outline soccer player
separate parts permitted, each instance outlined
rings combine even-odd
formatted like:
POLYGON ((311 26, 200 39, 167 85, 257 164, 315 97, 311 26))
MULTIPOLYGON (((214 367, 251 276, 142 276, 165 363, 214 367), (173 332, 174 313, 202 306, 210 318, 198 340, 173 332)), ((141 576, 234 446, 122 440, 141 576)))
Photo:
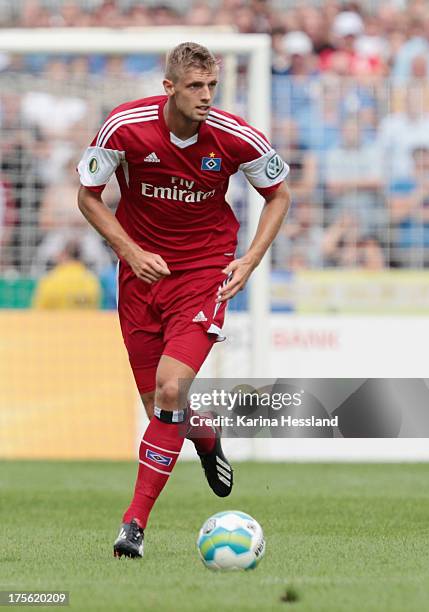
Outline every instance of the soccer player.
POLYGON ((172 472, 184 441, 182 422, 195 446, 210 486, 217 496, 227 496, 232 489, 233 479, 232 469, 222 451, 219 433, 202 423, 197 427, 188 426, 191 411, 182 401, 183 393, 179 392, 179 378, 190 385, 215 342, 221 340, 226 302, 242 289, 274 239, 289 207, 290 198, 285 181, 289 168, 276 153, 264 135, 239 117, 212 107, 218 76, 218 63, 210 51, 195 43, 182 43, 169 52, 163 84, 166 94, 125 103, 112 110, 78 165, 81 182, 78 199, 80 209, 87 219, 110 244, 119 257, 119 288, 118 309, 122 333, 135 379, 150 421, 142 439, 139 451, 139 466, 133 499, 124 514, 119 535, 114 544, 114 556, 142 557, 144 532, 150 511, 172 472), (229 177, 240 170, 266 200, 255 236, 246 254, 235 260, 238 223, 225 198, 229 177), (114 172, 119 182, 121 197, 115 216, 103 203, 102 190, 114 172))

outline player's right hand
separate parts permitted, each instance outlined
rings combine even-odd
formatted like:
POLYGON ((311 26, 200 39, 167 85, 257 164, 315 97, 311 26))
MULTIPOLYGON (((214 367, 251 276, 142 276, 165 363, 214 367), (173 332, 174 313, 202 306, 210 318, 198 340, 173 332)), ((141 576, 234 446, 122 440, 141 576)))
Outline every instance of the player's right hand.
POLYGON ((145 251, 137 245, 134 246, 126 259, 136 276, 145 282, 150 283, 154 283, 162 278, 171 274, 171 273, 166 263, 160 255, 145 251))

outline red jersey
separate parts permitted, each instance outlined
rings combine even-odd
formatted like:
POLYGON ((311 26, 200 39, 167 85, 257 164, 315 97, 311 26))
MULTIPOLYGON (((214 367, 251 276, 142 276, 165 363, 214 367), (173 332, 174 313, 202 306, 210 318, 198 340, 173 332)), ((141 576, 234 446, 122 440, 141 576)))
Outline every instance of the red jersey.
POLYGON ((235 115, 213 108, 195 135, 185 141, 178 138, 167 128, 163 112, 168 96, 157 96, 125 103, 113 110, 86 151, 78 166, 81 182, 87 188, 101 191, 114 172, 120 185, 121 197, 116 213, 117 218, 130 237, 145 250, 159 254, 172 271, 212 266, 223 266, 230 262, 235 252, 239 223, 225 198, 230 176, 242 170, 252 185, 263 195, 275 190, 288 174, 289 168, 279 157, 263 134, 235 115))

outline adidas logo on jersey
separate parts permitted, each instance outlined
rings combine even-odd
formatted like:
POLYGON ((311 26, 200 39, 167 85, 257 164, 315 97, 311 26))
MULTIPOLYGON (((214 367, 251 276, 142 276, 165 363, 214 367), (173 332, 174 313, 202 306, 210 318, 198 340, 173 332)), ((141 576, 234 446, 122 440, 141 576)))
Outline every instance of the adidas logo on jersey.
POLYGON ((207 319, 203 311, 199 311, 199 313, 194 317, 192 321, 195 322, 203 322, 207 321, 207 319))
POLYGON ((156 154, 155 152, 152 152, 144 158, 145 163, 146 162, 150 162, 155 163, 160 162, 160 160, 156 154))

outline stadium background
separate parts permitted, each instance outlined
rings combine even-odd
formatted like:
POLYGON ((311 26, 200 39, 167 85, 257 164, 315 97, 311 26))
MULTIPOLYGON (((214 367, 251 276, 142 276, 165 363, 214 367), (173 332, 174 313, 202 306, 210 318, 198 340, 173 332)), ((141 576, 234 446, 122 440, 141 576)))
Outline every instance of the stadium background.
MULTIPOLYGON (((266 33, 272 40, 271 140, 291 167, 290 184, 294 202, 287 221, 272 249, 270 285, 272 313, 267 331, 271 345, 268 370, 273 377, 424 377, 429 293, 426 268, 429 258, 429 86, 429 11, 424 2, 308 3, 226 0, 222 2, 118 2, 33 0, 12 2, 0 1, 0 24, 3 29, 130 27, 192 27, 196 33, 207 27, 244 33, 266 33)), ((137 53, 125 57, 112 54, 82 55, 0 54, 0 454, 4 458, 85 458, 132 459, 144 423, 115 316, 115 262, 112 252, 86 224, 76 207, 76 162, 110 109, 124 100, 160 92, 164 57, 137 53), (97 277, 96 308, 47 309, 36 298, 40 279, 57 264, 69 242, 79 245, 83 264, 97 277)), ((280 447, 264 444, 256 452, 259 458, 351 457, 374 458, 429 457, 425 445, 411 449, 395 440, 352 443, 338 440, 289 440, 280 447)), ((254 349, 246 325, 247 292, 232 301, 227 328, 231 342, 216 348, 203 373, 212 376, 247 375, 248 353, 254 349)), ((240 250, 245 248, 248 216, 247 193, 242 178, 235 178, 229 197, 242 226, 240 250)), ((247 116, 246 63, 237 58, 234 112, 247 116)), ((255 445, 247 440, 234 455, 241 458, 255 457, 255 445)), ((118 194, 113 184, 104 194, 113 209, 118 194)))

